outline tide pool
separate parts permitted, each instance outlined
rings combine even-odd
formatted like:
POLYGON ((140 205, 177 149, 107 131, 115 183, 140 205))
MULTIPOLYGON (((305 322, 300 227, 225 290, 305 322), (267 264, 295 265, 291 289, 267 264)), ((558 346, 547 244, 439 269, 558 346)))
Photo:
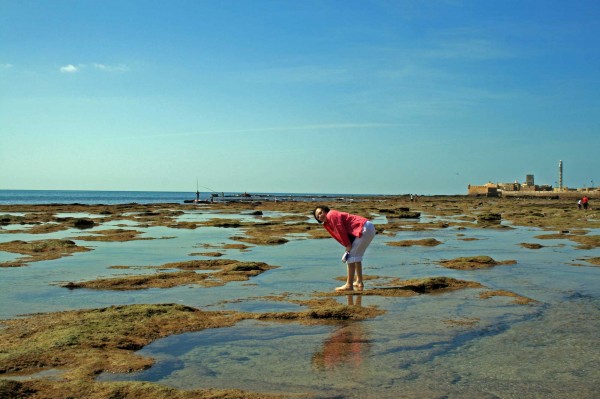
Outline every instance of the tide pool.
MULTIPOLYGON (((543 230, 514 226, 504 229, 449 228, 421 231, 401 231, 394 236, 378 235, 367 252, 363 274, 380 278, 365 281, 366 290, 393 278, 409 279, 444 276, 481 283, 485 287, 402 298, 344 295, 336 298, 342 304, 380 307, 386 314, 362 322, 338 321, 312 325, 295 322, 266 322, 247 320, 231 326, 165 337, 141 349, 137 354, 157 359, 153 368, 137 373, 100 375, 102 381, 149 381, 183 389, 206 388, 235 388, 260 392, 278 392, 327 398, 468 397, 562 398, 566 397, 595 398, 600 372, 600 350, 597 339, 600 328, 600 270, 580 259, 599 255, 597 250, 580 250, 569 240, 537 240, 543 230), (470 271, 446 269, 438 264, 440 260, 487 254, 498 261, 515 260, 515 264, 470 271), (414 240, 433 237, 443 243, 435 247, 396 247, 385 245, 387 241, 414 240), (484 299, 479 295, 489 290, 504 290, 532 300, 529 304, 517 304, 512 297, 494 296, 484 299), (535 251, 518 245, 523 242, 544 244, 535 251)), ((75 241, 94 250, 54 260, 34 262, 22 267, 0 269, 0 318, 7 319, 33 313, 145 303, 177 303, 208 310, 232 310, 253 313, 299 311, 304 307, 286 299, 286 295, 302 299, 314 298, 319 293, 332 291, 346 271, 339 259, 343 249, 332 239, 308 239, 303 235, 288 236, 288 244, 227 250, 224 245, 241 243, 229 237, 242 235, 242 228, 200 227, 194 230, 163 227, 142 227, 132 224, 125 228, 141 231, 147 240, 120 242, 75 241), (223 259, 264 262, 277 267, 245 282, 231 282, 214 288, 189 285, 165 289, 114 291, 61 288, 60 283, 157 272, 152 266, 195 259, 214 259, 203 252, 220 251, 223 259)), ((115 226, 115 221, 87 230, 70 229, 48 234, 1 233, 0 242, 49 238, 68 239, 115 226)), ((262 220, 251 215, 186 212, 178 221, 203 221, 215 217, 253 222, 262 220)), ((3 259, 21 255, 0 252, 3 259)), ((271 211, 269 217, 282 216, 271 211)), ((374 217, 376 224, 385 218, 374 217)))

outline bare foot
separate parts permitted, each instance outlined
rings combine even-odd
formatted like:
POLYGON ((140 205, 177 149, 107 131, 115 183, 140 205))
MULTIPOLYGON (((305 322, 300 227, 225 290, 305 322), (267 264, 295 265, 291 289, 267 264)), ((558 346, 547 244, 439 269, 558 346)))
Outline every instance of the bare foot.
POLYGON ((345 285, 335 288, 335 291, 339 292, 342 291, 353 291, 353 287, 348 285, 349 284, 345 284, 345 285))
POLYGON ((358 283, 360 282, 355 282, 354 281, 353 286, 359 290, 363 290, 364 286, 364 284, 362 282, 358 283))

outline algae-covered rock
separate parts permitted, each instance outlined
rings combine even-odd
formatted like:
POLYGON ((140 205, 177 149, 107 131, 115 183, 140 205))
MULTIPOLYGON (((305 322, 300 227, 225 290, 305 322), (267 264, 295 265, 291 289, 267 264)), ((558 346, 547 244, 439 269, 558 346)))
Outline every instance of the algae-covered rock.
POLYGON ((84 288, 106 290, 139 290, 153 288, 170 288, 184 285, 195 284, 206 287, 220 286, 232 281, 246 281, 255 276, 277 267, 261 262, 243 262, 225 259, 212 259, 208 260, 193 260, 185 262, 169 263, 156 268, 165 269, 177 269, 181 271, 171 272, 162 272, 150 274, 99 279, 81 282, 67 282, 60 286, 70 289, 84 288), (214 271, 213 273, 195 273, 199 270, 214 271))
POLYGON ((324 293, 319 294, 326 297, 350 295, 367 296, 402 297, 409 297, 421 294, 432 294, 467 288, 481 288, 484 286, 477 282, 464 280, 441 276, 436 277, 429 277, 418 279, 405 280, 395 279, 383 286, 360 290, 324 293))
POLYGON ((420 218, 421 214, 420 212, 412 211, 399 211, 399 212, 392 214, 387 215, 387 218, 412 219, 416 219, 420 218))
POLYGON ((497 265, 503 265, 514 264, 517 262, 513 260, 503 261, 499 262, 488 256, 474 256, 472 257, 461 257, 451 260, 445 260, 438 262, 443 266, 447 268, 462 270, 467 270, 484 269, 491 268, 497 265))
POLYGON ((590 258, 584 260, 595 265, 600 265, 600 257, 593 257, 595 258, 590 258))
POLYGON ((425 246, 430 246, 428 247, 436 246, 442 244, 442 242, 437 240, 433 238, 425 238, 427 239, 415 240, 406 240, 391 242, 387 242, 386 245, 391 246, 407 247, 416 245, 425 246))
POLYGON ((18 240, 4 243, 0 243, 0 251, 4 251, 28 255, 28 257, 14 261, 0 263, 0 266, 9 267, 22 266, 27 263, 36 261, 57 259, 61 257, 70 255, 77 252, 83 252, 90 251, 90 248, 78 246, 74 241, 63 239, 49 239, 45 240, 27 241, 18 240))
POLYGON ((73 226, 76 228, 81 229, 86 229, 91 228, 95 226, 95 222, 94 221, 90 219, 83 218, 81 219, 77 219, 73 222, 73 226))
POLYGON ((501 214, 497 213, 493 213, 489 212, 491 213, 484 213, 477 216, 477 221, 480 223, 500 223, 502 219, 501 214))
POLYGON ((436 292, 466 288, 479 288, 483 286, 476 282, 455 279, 448 277, 431 277, 422 279, 409 280, 402 282, 402 287, 418 293, 432 293, 436 292))
POLYGON ((482 299, 487 299, 491 297, 497 296, 501 296, 514 298, 513 303, 521 305, 525 305, 534 303, 538 302, 534 300, 517 294, 516 293, 504 290, 489 290, 481 293, 479 296, 482 299))
POLYGON ((31 374, 45 370, 62 369, 60 382, 47 379, 31 379, 24 382, 0 380, 0 398, 25 397, 45 398, 64 397, 101 399, 108 398, 154 399, 201 398, 270 398, 275 396, 265 393, 250 393, 238 390, 219 391, 215 389, 187 391, 161 387, 153 384, 136 382, 118 383, 98 382, 94 379, 102 372, 120 373, 137 371, 149 368, 154 363, 153 359, 133 353, 156 340, 170 335, 207 329, 230 327, 243 320, 253 319, 277 322, 328 323, 350 320, 358 321, 377 316, 384 312, 374 307, 350 306, 322 301, 308 304, 310 309, 298 312, 272 313, 250 313, 230 311, 205 311, 184 305, 170 304, 111 306, 107 308, 68 311, 33 315, 23 318, 3 321, 4 328, 0 329, 0 374, 5 376, 12 373, 31 374))
POLYGON ((543 245, 536 243, 520 243, 519 245, 525 248, 534 249, 539 249, 544 247, 543 245))
POLYGON ((109 229, 105 230, 99 230, 91 232, 93 235, 75 237, 75 239, 85 241, 94 241, 117 242, 121 242, 137 240, 151 240, 154 238, 148 237, 141 237, 142 233, 141 231, 124 229, 109 229))
POLYGON ((251 236, 247 237, 243 236, 237 236, 229 237, 233 240, 241 241, 257 245, 281 245, 286 243, 290 240, 285 239, 287 238, 268 236, 263 235, 261 236, 251 236))

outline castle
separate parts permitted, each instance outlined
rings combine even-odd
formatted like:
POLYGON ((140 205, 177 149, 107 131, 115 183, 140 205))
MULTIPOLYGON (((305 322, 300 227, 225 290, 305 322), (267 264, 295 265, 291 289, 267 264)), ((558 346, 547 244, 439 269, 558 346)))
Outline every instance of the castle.
POLYGON ((491 181, 483 185, 468 185, 468 195, 473 196, 484 196, 488 197, 511 196, 525 195, 538 196, 559 195, 571 194, 571 196, 578 196, 585 192, 587 195, 600 196, 600 187, 581 188, 577 189, 571 189, 563 185, 563 163, 561 159, 559 162, 559 169, 558 184, 556 188, 551 185, 536 185, 534 179, 534 175, 530 174, 526 175, 525 183, 520 183, 516 181, 513 183, 492 183, 491 181))

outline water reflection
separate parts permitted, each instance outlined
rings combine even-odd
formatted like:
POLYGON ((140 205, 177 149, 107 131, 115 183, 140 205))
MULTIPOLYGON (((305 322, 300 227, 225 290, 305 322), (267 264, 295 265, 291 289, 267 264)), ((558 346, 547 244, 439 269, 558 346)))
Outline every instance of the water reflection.
MULTIPOLYGON (((371 345, 366 333, 362 322, 349 322, 342 325, 333 331, 330 337, 324 341, 321 350, 314 354, 312 358, 313 366, 319 369, 333 369, 342 366, 349 366, 354 368, 358 368, 370 350, 371 345)), ((347 302, 348 306, 362 306, 362 296, 347 295, 347 302)))

